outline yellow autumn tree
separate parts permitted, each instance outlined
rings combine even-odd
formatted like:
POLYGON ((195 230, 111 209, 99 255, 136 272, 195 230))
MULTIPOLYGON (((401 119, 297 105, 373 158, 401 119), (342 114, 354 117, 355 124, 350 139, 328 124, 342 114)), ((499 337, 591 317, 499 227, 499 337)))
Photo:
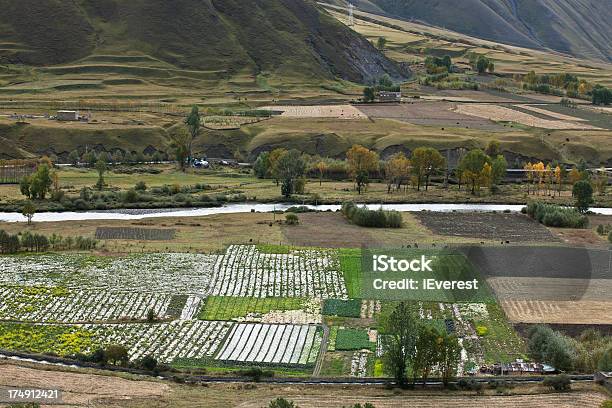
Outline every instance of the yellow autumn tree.
POLYGON ((523 166, 526 174, 527 180, 527 190, 528 196, 530 193, 530 187, 533 182, 534 176, 533 170, 533 166, 531 162, 529 162, 523 166))
POLYGON ((392 156, 385 164, 385 173, 387 180, 388 192, 389 194, 394 186, 398 191, 401 187, 410 177, 410 161, 402 151, 392 156))
POLYGON ((350 174, 354 181, 358 191, 358 194, 361 194, 362 189, 369 184, 369 177, 370 173, 378 170, 379 162, 379 157, 377 153, 361 145, 354 145, 347 153, 347 160, 350 174))

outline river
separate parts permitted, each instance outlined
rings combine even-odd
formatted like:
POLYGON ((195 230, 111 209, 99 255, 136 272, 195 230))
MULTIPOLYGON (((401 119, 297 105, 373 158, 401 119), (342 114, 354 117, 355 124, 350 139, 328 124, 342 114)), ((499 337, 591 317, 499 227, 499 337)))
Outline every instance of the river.
MULTIPOLYGON (((42 212, 34 215, 33 222, 42 222, 79 221, 96 220, 136 220, 150 218, 175 217, 195 217, 219 214, 227 214, 248 213, 253 211, 262 212, 283 211, 296 204, 276 203, 278 204, 230 204, 219 207, 207 208, 173 209, 139 210, 117 210, 73 212, 42 212)), ((382 205, 383 209, 405 212, 431 211, 436 212, 467 211, 478 212, 476 211, 520 212, 524 205, 488 204, 386 204, 382 205)), ((0 222, 26 222, 27 220, 24 216, 18 213, 6 212, 0 212, 0 222)), ((309 205, 306 207, 320 211, 336 211, 340 209, 341 205, 309 205)), ((592 213, 606 215, 612 215, 612 208, 591 208, 592 213)), ((368 204, 369 209, 379 209, 381 204, 368 204)))

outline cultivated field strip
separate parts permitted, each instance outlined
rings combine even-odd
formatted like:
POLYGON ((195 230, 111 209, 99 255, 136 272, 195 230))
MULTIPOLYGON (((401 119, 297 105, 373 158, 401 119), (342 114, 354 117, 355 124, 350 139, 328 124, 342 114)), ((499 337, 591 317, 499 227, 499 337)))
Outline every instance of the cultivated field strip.
POLYGON ((125 319, 145 320, 148 312, 152 310, 156 317, 163 318, 167 317, 167 310, 172 298, 172 295, 146 293, 79 290, 68 291, 56 296, 52 291, 38 290, 29 295, 23 287, 0 287, 0 316, 0 320, 9 320, 29 322, 52 322, 71 323, 105 321, 113 321, 125 319))
POLYGON ((214 280, 211 285, 210 295, 245 297, 299 297, 322 298, 347 298, 346 286, 340 268, 338 258, 333 250, 296 250, 289 254, 266 254, 261 252, 254 246, 231 246, 225 254, 219 258, 215 266, 214 280))
POLYGON ((290 325, 245 323, 234 325, 224 345, 217 354, 216 359, 231 362, 250 362, 285 365, 306 365, 314 363, 320 350, 321 336, 316 325, 290 325))
POLYGON ((213 267, 218 257, 214 256, 197 254, 161 253, 159 254, 140 254, 117 258, 92 257, 78 254, 14 256, 3 256, 0 265, 0 285, 14 285, 56 287, 63 287, 71 289, 113 290, 175 294, 206 294, 213 272, 213 267))
POLYGON ((178 358, 185 358, 200 359, 212 356, 222 343, 233 324, 229 322, 214 322, 189 320, 187 321, 174 321, 169 323, 155 324, 145 324, 83 325, 82 327, 92 333, 95 340, 100 344, 121 344, 128 348, 128 353, 130 360, 136 360, 150 354, 162 362, 169 363, 178 358))
POLYGON ((259 109, 282 112, 281 116, 291 118, 325 118, 348 119, 367 119, 367 116, 357 108, 351 105, 320 105, 316 106, 266 106, 259 109))
POLYGON ((550 301, 528 300, 503 300, 500 302, 509 320, 515 323, 570 324, 612 324, 612 315, 609 310, 612 310, 612 301, 550 301))

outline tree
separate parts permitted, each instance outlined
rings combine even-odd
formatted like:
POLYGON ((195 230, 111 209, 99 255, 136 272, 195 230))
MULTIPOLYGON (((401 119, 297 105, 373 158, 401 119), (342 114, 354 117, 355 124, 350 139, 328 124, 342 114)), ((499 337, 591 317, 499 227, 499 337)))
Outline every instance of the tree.
POLYGON ((263 179, 269 176, 270 170, 270 152, 261 152, 257 158, 253 166, 253 170, 257 178, 263 179))
POLYGON ((387 41, 386 37, 379 37, 377 41, 377 48, 382 51, 383 50, 386 48, 387 41))
POLYGON ((593 197, 593 189, 591 185, 588 181, 584 180, 579 180, 573 187, 572 194, 575 200, 575 204, 578 211, 582 213, 588 212, 590 205, 594 202, 593 197))
POLYGON ((375 98, 375 89, 371 87, 365 87, 363 91, 363 101, 367 103, 369 103, 374 102, 375 98))
POLYGON ((392 156, 385 164, 385 175, 387 179, 388 187, 388 193, 390 193, 393 186, 399 190, 404 181, 408 179, 410 174, 410 160, 407 159, 403 152, 399 152, 392 156))
POLYGON ((32 219, 35 214, 36 210, 35 206, 31 201, 27 201, 22 210, 22 215, 28 219, 28 225, 32 224, 32 219))
POLYGON ((191 137, 188 143, 187 150, 187 158, 190 163, 193 157, 192 148, 193 142, 198 135, 201 125, 201 121, 199 113, 199 109, 197 105, 194 105, 190 113, 186 118, 185 123, 187 126, 191 137))
POLYGON ((185 128, 179 127, 170 133, 171 142, 170 146, 174 151, 175 157, 179 164, 181 170, 185 171, 186 167, 186 163, 189 158, 192 138, 185 128))
POLYGON ((359 145, 354 145, 347 153, 347 159, 349 167, 349 171, 356 184, 358 194, 361 194, 362 189, 369 183, 369 174, 372 172, 377 170, 379 165, 379 157, 377 153, 366 148, 366 147, 359 145))
POLYGON ((449 381, 455 374, 459 363, 461 359, 461 351, 462 349, 456 336, 444 333, 442 335, 439 353, 439 359, 438 363, 444 385, 448 385, 449 381))
POLYGON ((503 180, 506 174, 508 165, 506 160, 503 155, 497 155, 497 157, 493 160, 492 165, 492 184, 497 185, 503 180))
POLYGON ((488 58, 482 55, 477 59, 476 66, 476 70, 481 74, 485 73, 489 67, 489 66, 491 62, 488 58))
POLYGON ((500 143, 499 141, 494 139, 494 140, 489 141, 489 142, 486 149, 485 148, 485 153, 491 157, 496 157, 501 154, 501 150, 500 143))
POLYGON ((68 157, 69 162, 74 165, 78 165, 80 156, 77 150, 72 150, 74 151, 71 151, 68 157))
POLYGON ((82 161, 82 162, 86 164, 87 166, 92 167, 95 165, 96 159, 95 152, 91 151, 87 151, 83 154, 82 161))
POLYGON ((157 367, 158 363, 158 362, 153 356, 147 355, 140 360, 139 365, 144 369, 148 371, 155 371, 157 367))
POLYGON ((268 158, 269 162, 269 176, 275 179, 277 186, 279 183, 279 179, 276 175, 277 171, 276 167, 281 156, 285 154, 287 150, 282 148, 278 148, 271 151, 268 158))
POLYGON ((382 338, 383 348, 386 351, 383 357, 385 361, 384 367, 393 375, 398 385, 403 386, 407 385, 407 370, 414 360, 416 348, 418 321, 413 310, 411 310, 405 302, 401 302, 391 313, 390 315, 384 318, 382 326, 385 334, 382 338))
POLYGON ((96 184, 96 187, 101 191, 104 187, 105 184, 104 179, 104 173, 105 173, 107 169, 107 165, 106 161, 101 158, 99 158, 96 164, 96 169, 98 173, 98 180, 96 184))
POLYGON ((319 161, 315 166, 319 174, 320 187, 322 185, 322 181, 325 173, 327 170, 327 164, 323 161, 319 161))
POLYGON ((53 182, 49 168, 45 163, 38 166, 37 171, 26 180, 22 180, 22 184, 20 186, 22 193, 26 192, 29 193, 28 198, 44 200, 51 189, 53 182))
POLYGON ((425 183, 426 192, 428 189, 431 176, 440 171, 446 161, 441 154, 434 148, 420 147, 413 151, 411 159, 412 172, 416 179, 417 183, 417 190, 420 191, 421 184, 425 183))
POLYGON ((461 161, 459 167, 465 180, 469 182, 472 186, 471 191, 473 195, 482 185, 482 172, 485 164, 490 164, 490 157, 485 154, 481 149, 474 149, 467 153, 461 161))
POLYGON ((108 361, 115 365, 120 364, 126 364, 129 360, 127 347, 126 349, 124 346, 118 345, 110 345, 105 349, 105 353, 108 361))
POLYGON ((608 105, 612 103, 612 90, 608 88, 602 86, 597 84, 592 91, 592 103, 595 105, 608 105))
POLYGON ((20 190, 21 194, 27 197, 28 199, 31 198, 30 186, 31 184, 31 178, 30 176, 26 176, 21 179, 20 184, 20 190))
POLYGON ((418 335, 415 346, 416 350, 412 368, 415 383, 418 375, 420 374, 424 387, 432 369, 437 363, 439 359, 439 347, 441 340, 438 332, 433 326, 421 324, 418 330, 418 335))
POLYGON ((295 192, 296 180, 304 175, 306 168, 306 164, 301 153, 297 150, 293 149, 280 156, 277 162, 276 162, 274 170, 276 179, 282 181, 281 190, 282 196, 289 197, 295 192))

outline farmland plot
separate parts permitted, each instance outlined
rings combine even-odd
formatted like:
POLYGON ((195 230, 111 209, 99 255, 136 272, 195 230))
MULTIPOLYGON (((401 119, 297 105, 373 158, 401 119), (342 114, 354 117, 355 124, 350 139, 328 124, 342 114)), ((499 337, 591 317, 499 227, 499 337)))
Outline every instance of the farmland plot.
POLYGON ((347 299, 346 286, 341 272, 337 252, 330 250, 295 250, 288 254, 266 254, 261 252, 254 246, 231 246, 225 254, 219 258, 214 268, 215 272, 209 295, 221 296, 255 297, 259 298, 272 297, 293 297, 332 298, 347 299))
POLYGON ((120 344, 129 349, 128 353, 130 360, 135 360, 151 354, 161 362, 170 363, 177 358, 190 359, 200 359, 212 356, 221 344, 232 326, 231 322, 208 322, 191 320, 157 324, 143 324, 87 325, 80 326, 92 334, 98 344, 120 344))
POLYGON ((162 229, 142 228, 120 227, 97 227, 95 235, 97 240, 135 240, 154 241, 158 240, 165 241, 174 239, 176 232, 174 229, 162 229))
POLYGON ((349 119, 367 119, 366 115, 354 106, 348 105, 321 105, 317 106, 271 106, 263 107, 260 109, 281 112, 282 112, 281 116, 291 118, 326 118, 349 119))
POLYGON ((52 255, 5 256, 0 263, 0 285, 19 285, 28 286, 65 287, 69 289, 116 290, 173 294, 177 293, 196 294, 205 294, 212 277, 216 256, 193 254, 161 253, 159 254, 141 254, 118 258, 101 258, 70 254, 52 255))
POLYGON ((9 320, 29 322, 50 322, 73 323, 103 321, 113 321, 123 319, 130 319, 145 320, 150 309, 159 318, 167 318, 167 312, 172 296, 167 294, 162 294, 81 290, 62 290, 58 288, 6 287, 0 287, 0 320, 9 320))
POLYGON ((482 104, 459 104, 456 109, 458 113, 492 120, 498 122, 513 122, 522 124, 527 126, 548 129, 571 130, 569 129, 584 130, 600 130, 602 129, 583 123, 576 123, 565 120, 549 120, 543 119, 509 108, 501 106, 482 104))
POLYGON ((259 363, 282 365, 313 365, 318 355, 322 338, 317 325, 289 325, 246 323, 234 325, 225 344, 217 354, 216 359, 225 361, 259 363))

